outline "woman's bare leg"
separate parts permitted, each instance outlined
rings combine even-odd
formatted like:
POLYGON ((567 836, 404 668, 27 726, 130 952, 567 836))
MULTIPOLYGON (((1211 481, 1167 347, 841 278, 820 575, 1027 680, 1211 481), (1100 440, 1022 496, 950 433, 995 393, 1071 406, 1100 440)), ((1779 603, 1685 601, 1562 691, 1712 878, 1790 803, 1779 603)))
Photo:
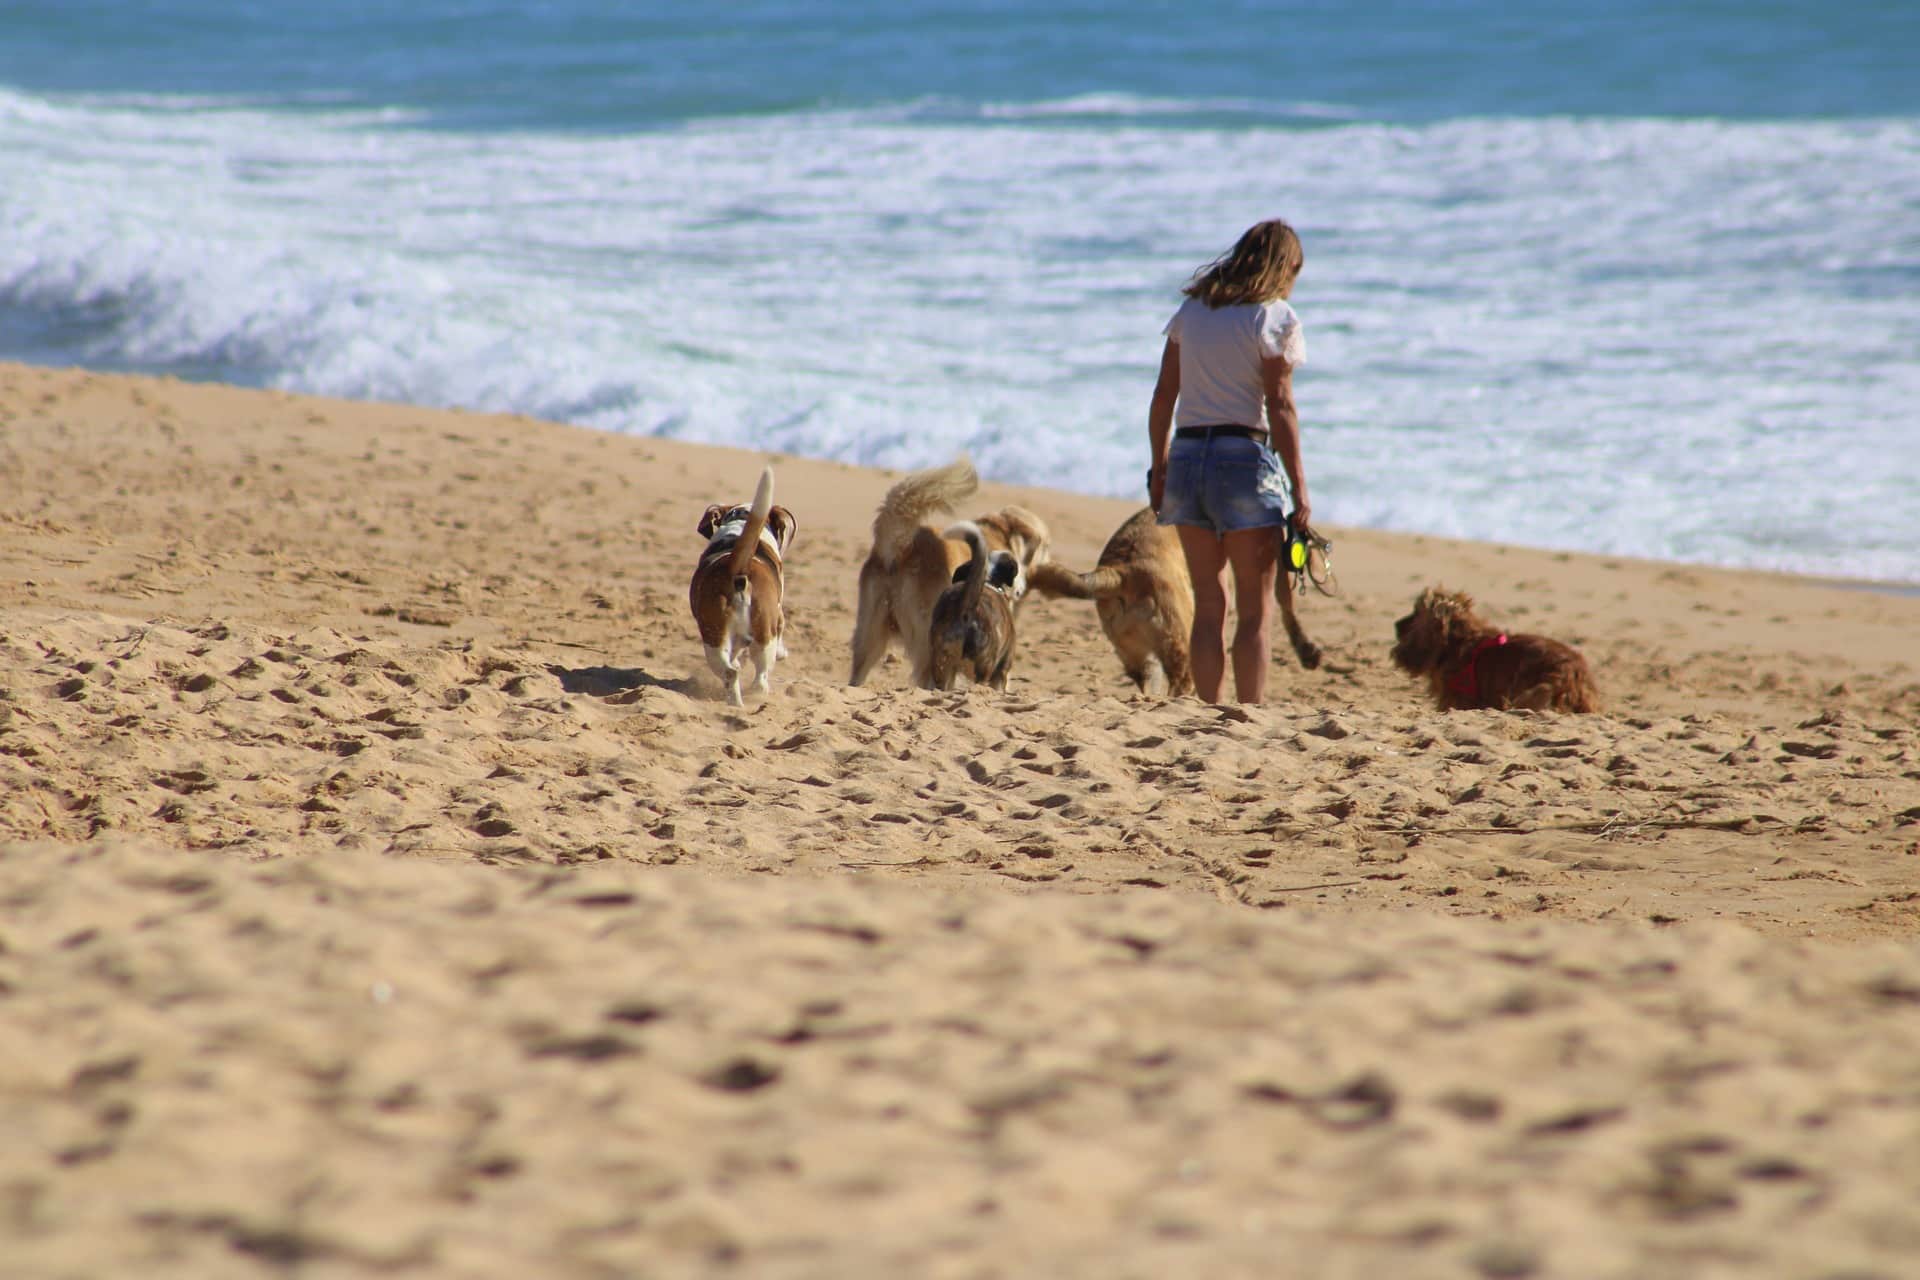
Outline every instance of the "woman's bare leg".
POLYGON ((1207 702, 1219 702, 1223 689, 1225 665, 1225 633, 1227 557, 1222 538, 1204 527, 1176 525, 1194 589, 1194 614, 1190 637, 1191 663, 1196 695, 1207 702))
POLYGON ((1263 702, 1271 659, 1270 616, 1278 566, 1278 541, 1271 526, 1230 532, 1222 538, 1226 557, 1233 571, 1237 623, 1232 650, 1236 696, 1240 702, 1254 704, 1263 702))

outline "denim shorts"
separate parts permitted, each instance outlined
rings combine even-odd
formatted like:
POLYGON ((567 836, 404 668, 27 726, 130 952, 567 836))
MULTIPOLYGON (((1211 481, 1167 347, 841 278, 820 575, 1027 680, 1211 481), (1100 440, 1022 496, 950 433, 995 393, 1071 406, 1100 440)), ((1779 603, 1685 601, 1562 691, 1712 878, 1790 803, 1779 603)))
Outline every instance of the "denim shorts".
POLYGON ((1291 495, 1281 462, 1262 440, 1234 437, 1207 438, 1174 439, 1171 443, 1163 499, 1157 522, 1162 525, 1184 525, 1208 528, 1217 534, 1286 524, 1291 495))

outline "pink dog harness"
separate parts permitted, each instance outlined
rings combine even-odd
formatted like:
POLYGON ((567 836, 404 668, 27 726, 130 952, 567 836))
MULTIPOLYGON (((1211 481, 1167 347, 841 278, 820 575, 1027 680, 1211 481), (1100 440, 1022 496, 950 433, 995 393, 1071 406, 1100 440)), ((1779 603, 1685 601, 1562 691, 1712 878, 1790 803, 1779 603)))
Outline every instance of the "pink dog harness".
POLYGON ((1479 690, 1477 667, 1480 656, 1489 649, 1507 645, 1509 637, 1504 633, 1495 636, 1483 638, 1468 655, 1466 661, 1447 682, 1447 689, 1458 698, 1466 702, 1477 701, 1479 690))

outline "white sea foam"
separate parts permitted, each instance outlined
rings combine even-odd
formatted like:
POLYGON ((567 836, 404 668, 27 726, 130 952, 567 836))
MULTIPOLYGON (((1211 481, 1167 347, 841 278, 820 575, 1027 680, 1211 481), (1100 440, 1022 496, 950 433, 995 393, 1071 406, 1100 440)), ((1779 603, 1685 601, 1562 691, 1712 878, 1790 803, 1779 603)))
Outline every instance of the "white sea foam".
POLYGON ((988 103, 967 112, 989 120, 1037 121, 1081 118, 1163 120, 1205 119, 1217 124, 1222 118, 1253 122, 1356 119, 1360 114, 1353 108, 1331 103, 1230 97, 1198 98, 1161 98, 1125 93, 1096 93, 1049 101, 988 103))
MULTIPOLYGON (((1092 492, 1137 493, 1159 332, 1187 275, 1254 219, 1280 212, 1303 229, 1309 264, 1295 295, 1313 354, 1298 380, 1317 515, 1326 521, 1638 555, 1920 581, 1920 244, 1920 128, 1910 121, 1780 124, 1559 120, 1193 129, 1035 119, 942 123, 846 114, 729 120, 621 137, 432 134, 399 127, 390 115, 49 101, 0 90, 0 308, 90 324, 77 360, 219 371, 297 390, 527 412, 595 425, 891 466, 919 466, 970 449, 987 474, 1092 492)), ((1056 114, 1099 113, 1077 99, 1056 114)))

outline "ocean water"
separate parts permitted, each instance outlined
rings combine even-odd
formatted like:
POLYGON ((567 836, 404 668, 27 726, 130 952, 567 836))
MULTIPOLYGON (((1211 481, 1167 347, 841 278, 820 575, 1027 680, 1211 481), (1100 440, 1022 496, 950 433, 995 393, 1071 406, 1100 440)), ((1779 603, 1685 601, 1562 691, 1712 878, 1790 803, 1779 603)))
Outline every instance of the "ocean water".
POLYGON ((1316 517, 1327 523, 1920 584, 1920 4, 1619 3, 1594 9, 1490 0, 1325 3, 754 0, 706 9, 606 0, 245 0, 0 0, 0 357, 553 417, 599 428, 897 467, 937 464, 964 448, 993 478, 1141 497, 1146 412, 1164 325, 1188 276, 1259 217, 1286 216, 1302 231, 1308 263, 1294 295, 1309 347, 1296 383, 1316 517))

